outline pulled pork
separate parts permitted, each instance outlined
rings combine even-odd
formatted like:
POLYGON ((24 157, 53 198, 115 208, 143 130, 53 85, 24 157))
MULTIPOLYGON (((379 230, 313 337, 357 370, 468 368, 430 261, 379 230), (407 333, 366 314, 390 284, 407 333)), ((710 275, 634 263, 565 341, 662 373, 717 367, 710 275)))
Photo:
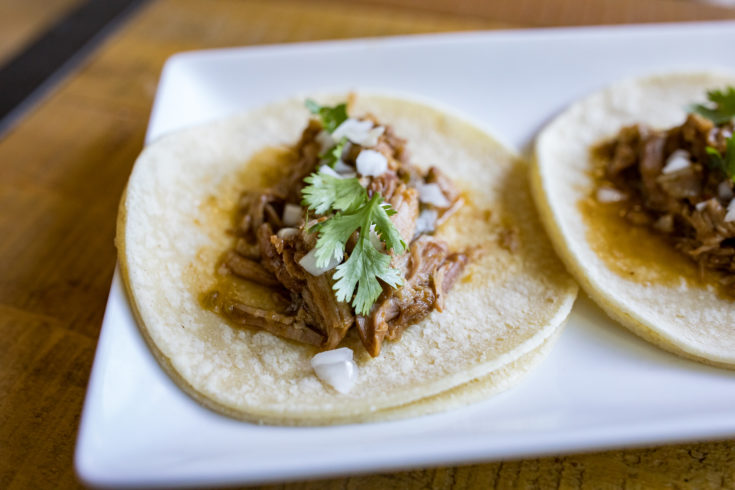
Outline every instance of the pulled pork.
MULTIPOLYGON (((210 292, 208 306, 236 324, 259 328, 283 337, 328 349, 336 348, 354 324, 367 351, 373 356, 379 355, 383 339, 398 339, 405 328, 422 320, 433 310, 442 311, 447 293, 460 276, 469 261, 468 254, 449 250, 447 244, 432 236, 433 231, 461 205, 460 193, 439 169, 433 167, 425 172, 411 164, 404 140, 396 136, 388 125, 371 148, 386 157, 388 168, 382 175, 358 177, 370 196, 378 192, 396 212, 390 219, 408 246, 408 251, 401 255, 391 254, 391 264, 404 276, 403 286, 394 288, 382 283, 383 291, 367 316, 356 315, 348 303, 336 301, 333 287, 332 271, 315 276, 306 271, 298 262, 316 246, 316 234, 307 232, 317 219, 305 224, 303 209, 299 223, 284 224, 286 205, 300 205, 304 178, 321 167, 321 157, 328 148, 324 141, 329 136, 314 118, 304 130, 294 152, 297 156, 288 174, 271 188, 262 191, 242 193, 237 211, 234 247, 223 255, 219 271, 271 288, 283 299, 284 307, 278 311, 267 311, 244 304, 237 299, 219 291, 210 292), (421 201, 417 186, 435 183, 449 205, 441 207, 421 201)), ((344 173, 356 172, 356 159, 363 147, 354 143, 347 143, 342 155, 344 173)), ((356 233, 346 246, 348 252, 355 246, 356 233)), ((380 124, 371 116, 366 116, 376 127, 380 124)))
POLYGON ((735 209, 733 198, 733 182, 722 169, 713 164, 712 157, 707 151, 707 146, 725 155, 727 140, 733 133, 732 122, 717 126, 711 121, 696 114, 689 114, 684 124, 665 131, 657 131, 642 125, 635 125, 623 128, 614 140, 603 145, 597 149, 604 162, 604 180, 598 189, 598 201, 609 201, 600 197, 612 186, 619 192, 610 200, 619 201, 623 204, 623 216, 634 225, 646 226, 665 236, 678 249, 697 263, 701 274, 707 269, 723 272, 721 280, 729 294, 735 295, 735 221, 731 213, 728 217, 728 208, 735 209))

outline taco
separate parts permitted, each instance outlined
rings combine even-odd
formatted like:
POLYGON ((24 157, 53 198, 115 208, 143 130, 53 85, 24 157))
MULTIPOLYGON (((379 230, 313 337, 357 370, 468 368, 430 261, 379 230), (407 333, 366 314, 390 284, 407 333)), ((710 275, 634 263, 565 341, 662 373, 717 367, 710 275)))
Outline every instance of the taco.
POLYGON ((641 337, 679 355, 713 365, 735 368, 735 201, 732 196, 735 173, 735 142, 732 137, 735 112, 735 76, 709 73, 681 73, 624 81, 575 103, 543 129, 537 140, 531 180, 534 198, 556 250, 584 289, 609 315, 641 337))
POLYGON ((142 333, 162 366, 183 389, 202 404, 236 418, 274 424, 323 424, 386 419, 431 412, 466 403, 508 387, 544 356, 569 313, 577 291, 542 232, 529 198, 525 165, 484 132, 458 118, 423 104, 382 96, 362 96, 349 101, 325 97, 334 107, 300 99, 276 103, 218 122, 168 135, 146 147, 136 163, 121 203, 117 243, 122 274, 142 333), (340 365, 337 373, 311 368, 323 350, 340 365))

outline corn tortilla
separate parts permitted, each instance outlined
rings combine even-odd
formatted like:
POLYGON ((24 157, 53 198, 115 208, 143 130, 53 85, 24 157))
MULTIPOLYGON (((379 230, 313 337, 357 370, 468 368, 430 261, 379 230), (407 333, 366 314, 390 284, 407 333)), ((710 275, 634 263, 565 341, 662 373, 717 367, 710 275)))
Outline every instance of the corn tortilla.
MULTIPOLYGON (((717 294, 712 286, 690 284, 682 279, 678 284, 669 284, 658 281, 642 282, 626 277, 609 265, 591 244, 590 237, 601 234, 604 221, 587 225, 578 203, 592 195, 594 184, 592 175, 593 161, 590 150, 595 145, 616 135, 622 127, 636 123, 644 123, 654 128, 665 129, 684 123, 687 109, 692 103, 705 103, 707 90, 735 86, 735 75, 714 73, 677 73, 625 81, 593 94, 574 104, 544 128, 537 139, 531 173, 532 191, 542 219, 556 250, 574 276, 586 291, 610 316, 641 337, 676 354, 702 362, 735 369, 735 302, 717 294)), ((655 268, 666 267, 662 260, 667 255, 653 253, 650 262, 644 263, 635 275, 645 277, 655 275, 655 268)))
POLYGON ((443 313, 434 312, 421 323, 408 328, 400 341, 385 343, 379 358, 371 359, 353 334, 344 343, 354 350, 358 371, 357 383, 348 394, 340 394, 318 381, 308 362, 319 349, 279 338, 261 330, 234 327, 200 306, 196 297, 210 285, 218 255, 230 246, 230 238, 225 232, 241 190, 259 185, 258 179, 248 179, 247 163, 264 148, 284 148, 296 141, 309 116, 300 98, 277 103, 217 122, 165 136, 144 149, 135 165, 120 206, 117 243, 123 277, 143 335, 160 363, 180 386, 201 403, 227 415, 260 423, 314 425, 393 418, 435 411, 475 399, 482 390, 489 394, 502 388, 539 359, 567 316, 577 293, 576 283, 568 276, 541 229, 528 193, 526 165, 483 131, 457 117, 416 102, 381 96, 358 97, 352 110, 356 114, 373 113, 407 140, 413 162, 436 165, 460 186, 473 204, 462 208, 438 233, 454 249, 478 245, 485 251, 449 293, 443 313), (520 247, 514 254, 499 245, 498 233, 508 224, 518 228, 520 247))

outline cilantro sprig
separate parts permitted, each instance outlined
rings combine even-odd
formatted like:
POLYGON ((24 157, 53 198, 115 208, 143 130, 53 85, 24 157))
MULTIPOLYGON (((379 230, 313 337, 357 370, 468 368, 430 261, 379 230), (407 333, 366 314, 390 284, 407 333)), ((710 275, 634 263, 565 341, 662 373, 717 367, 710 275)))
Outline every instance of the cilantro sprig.
POLYGON ((735 135, 729 137, 726 142, 726 150, 723 156, 716 148, 710 146, 706 147, 706 151, 710 158, 710 162, 711 166, 724 172, 727 176, 729 178, 735 181, 735 135))
POLYGON ((323 127, 327 131, 331 133, 348 118, 346 103, 339 104, 333 107, 323 106, 311 99, 306 99, 305 104, 306 108, 313 114, 319 117, 323 127))
POLYGON ((357 313, 364 315, 369 313, 372 306, 382 292, 382 288, 378 280, 380 279, 390 286, 394 288, 402 284, 402 279, 398 271, 390 266, 390 256, 379 252, 366 237, 367 233, 361 233, 360 238, 347 261, 338 266, 333 278, 338 280, 334 285, 338 301, 349 301, 357 284, 357 290, 352 305, 357 313))
MULTIPOLYGON (((311 99, 306 99, 305 105, 310 112, 319 118, 323 128, 331 134, 348 118, 346 103, 339 104, 332 107, 322 106, 311 99)), ((344 137, 324 153, 318 156, 326 164, 333 168, 340 159, 348 138, 344 137)))
POLYGON ((336 213, 317 225, 318 235, 316 246, 316 257, 317 267, 325 267, 332 258, 341 259, 344 255, 347 242, 355 231, 359 231, 358 239, 348 259, 337 267, 333 277, 336 281, 333 287, 337 300, 349 302, 352 298, 352 305, 358 314, 367 314, 382 291, 379 279, 394 288, 403 283, 399 272, 390 265, 391 257, 374 246, 369 237, 372 227, 386 246, 386 251, 392 250, 398 254, 405 252, 406 244, 389 218, 396 212, 383 199, 379 193, 374 193, 370 199, 357 178, 342 179, 320 172, 304 178, 307 184, 302 191, 304 206, 318 214, 336 213))
POLYGON ((333 147, 322 154, 319 157, 323 163, 333 168, 334 168, 337 162, 341 159, 344 148, 347 141, 347 137, 343 137, 340 141, 336 143, 333 147))
POLYGON ((368 200, 366 191, 357 178, 342 179, 319 171, 308 176, 303 180, 307 185, 302 190, 302 204, 317 214, 326 214, 329 210, 342 211, 354 210, 368 200))
POLYGON ((724 90, 712 90, 707 92, 707 96, 709 101, 708 105, 697 104, 690 107, 690 111, 709 119, 717 125, 725 124, 735 117, 735 87, 728 87, 724 90))

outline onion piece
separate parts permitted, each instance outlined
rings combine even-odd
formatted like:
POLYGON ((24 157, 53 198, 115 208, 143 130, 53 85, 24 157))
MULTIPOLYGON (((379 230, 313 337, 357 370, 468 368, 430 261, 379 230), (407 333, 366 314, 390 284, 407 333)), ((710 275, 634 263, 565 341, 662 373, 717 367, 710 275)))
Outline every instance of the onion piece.
POLYGON ((722 181, 718 186, 718 196, 721 200, 726 201, 731 199, 735 196, 729 182, 727 181, 722 181))
POLYGON ((417 189, 419 193, 419 200, 424 203, 430 204, 439 208, 446 208, 450 206, 451 202, 446 198, 438 184, 432 183, 427 184, 419 182, 417 186, 417 189))
POLYGON ((348 118, 334 130, 331 136, 336 142, 345 137, 350 141, 365 147, 371 147, 376 145, 379 138, 385 130, 383 126, 373 127, 373 122, 369 120, 360 120, 352 118, 348 118))
POLYGON ((336 143, 333 137, 326 130, 322 130, 316 135, 315 140, 320 146, 320 153, 324 153, 333 147, 336 143))
POLYGON ((350 155, 352 150, 353 144, 348 141, 344 144, 343 148, 342 153, 340 156, 340 160, 343 161, 346 157, 350 155))
POLYGON ((345 178, 353 178, 357 175, 353 166, 347 165, 344 161, 340 159, 335 163, 334 170, 339 174, 345 178))
POLYGON ((343 179, 347 178, 346 176, 341 174, 337 173, 334 169, 327 165, 323 165, 319 168, 318 173, 323 173, 330 176, 341 179, 343 179))
POLYGON ((601 187, 597 189, 596 196, 597 201, 601 203, 608 203, 619 202, 627 199, 627 195, 619 190, 614 188, 606 187, 601 187))
POLYGON ((323 382, 331 386, 340 393, 348 393, 355 384, 357 376, 357 366, 353 359, 353 351, 348 348, 347 347, 322 352, 315 355, 311 360, 311 365, 319 379, 323 382))
POLYGON ((278 238, 285 239, 291 238, 297 235, 298 235, 299 231, 297 228, 291 227, 285 227, 280 229, 277 233, 278 238))
POLYGON ((364 147, 372 147, 376 146, 381 135, 385 132, 385 128, 382 126, 377 126, 368 131, 367 135, 359 141, 353 141, 358 144, 364 147))
POLYGON ((673 173, 679 170, 689 167, 691 164, 690 154, 685 150, 676 150, 670 155, 666 161, 666 163, 662 170, 662 174, 668 174, 673 173))
POLYGON ((707 202, 709 201, 699 201, 695 206, 695 208, 696 210, 701 212, 702 211, 707 207, 707 202))
POLYGON ((727 212, 724 218, 725 223, 726 222, 730 222, 735 221, 735 199, 731 200, 727 208, 727 212))
POLYGON ((708 133, 707 140, 712 142, 716 141, 716 138, 719 132, 717 127, 712 127, 708 133))
POLYGON ((287 203, 284 208, 282 219, 284 225, 289 226, 296 226, 300 223, 302 215, 302 208, 298 205, 287 203))
POLYGON ((318 276, 334 268, 341 263, 342 259, 335 259, 333 256, 325 267, 317 267, 316 249, 314 248, 305 255, 299 260, 299 264, 310 274, 314 276, 318 276))
POLYGON ((353 351, 349 348, 343 347, 341 348, 324 351, 317 354, 312 358, 311 363, 312 367, 328 364, 351 360, 353 359, 353 351))
POLYGON ((356 167, 359 174, 365 176, 378 176, 387 171, 388 166, 386 157, 381 153, 374 150, 362 150, 357 157, 356 162, 356 167))
POLYGON ((438 216, 438 212, 434 209, 423 209, 420 213, 416 221, 416 226, 414 234, 417 235, 424 233, 433 232, 436 227, 436 223, 438 216))

